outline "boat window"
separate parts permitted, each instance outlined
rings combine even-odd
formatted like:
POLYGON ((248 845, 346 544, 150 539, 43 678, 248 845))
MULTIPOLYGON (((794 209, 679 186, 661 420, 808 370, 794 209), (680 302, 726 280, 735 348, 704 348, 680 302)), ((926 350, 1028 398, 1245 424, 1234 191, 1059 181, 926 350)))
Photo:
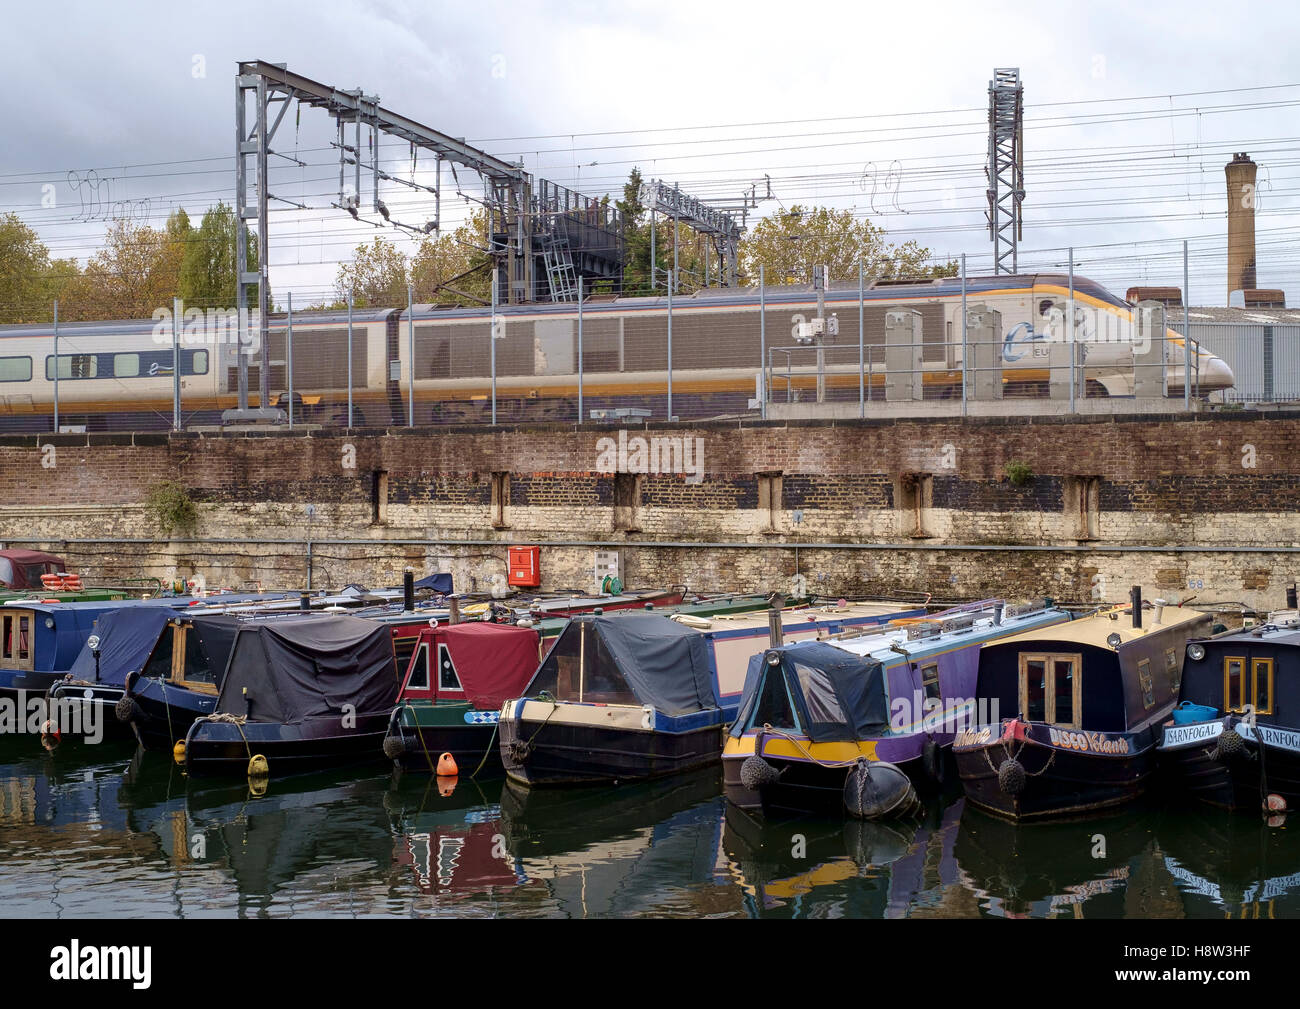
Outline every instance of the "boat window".
POLYGON ((171 678, 173 664, 173 653, 175 638, 175 628, 173 624, 168 623, 156 643, 140 674, 146 678, 171 678))
POLYGON ((799 729, 783 673, 780 668, 769 667, 765 674, 757 706, 751 724, 756 727, 767 725, 777 728, 795 731, 799 729))
POLYGON ((12 587, 14 580, 14 576, 12 562, 5 558, 0 558, 0 587, 12 587))
POLYGON ((23 382, 30 381, 32 376, 32 357, 11 356, 13 357, 0 357, 0 382, 23 382))
POLYGON ((1224 661, 1224 711, 1240 712, 1243 710, 1243 685, 1245 662, 1245 658, 1228 656, 1224 661))
POLYGON ((1046 682, 1046 660, 1041 658, 1023 658, 1022 662, 1021 677, 1021 707, 1025 718, 1030 721, 1041 722, 1045 720, 1047 683, 1046 682))
POLYGON ((1073 682, 1075 673, 1075 663, 1070 659, 1056 657, 1052 659, 1054 695, 1054 712, 1053 723, 1063 725, 1072 725, 1075 719, 1073 682))
POLYGON ((440 642, 438 650, 439 690, 461 691, 463 688, 457 674, 446 644, 440 642))
POLYGON ((640 701, 627 684, 599 634, 592 626, 584 622, 575 621, 564 631, 551 649, 529 688, 530 697, 545 691, 558 700, 594 703, 640 705, 640 701))
POLYGON ((1082 715, 1080 674, 1083 657, 1078 653, 1050 654, 1021 654, 1020 659, 1019 697, 1021 714, 1026 720, 1076 728, 1080 727, 1082 715))
POLYGON ((1273 663, 1272 659, 1257 658, 1252 660, 1252 682, 1255 710, 1256 714, 1271 714, 1273 710, 1272 704, 1273 692, 1273 663))
POLYGON ((1177 697, 1180 691, 1181 681, 1181 670, 1176 649, 1171 648, 1165 650, 1166 669, 1171 687, 1172 696, 1177 697))
POLYGON ((21 668, 31 668, 32 655, 30 639, 33 618, 31 612, 20 612, 3 613, 2 638, 0 645, 0 657, 8 664, 21 668))
POLYGON ((191 623, 178 628, 173 649, 172 679, 179 684, 206 693, 215 693, 218 670, 213 668, 208 654, 201 646, 199 634, 191 623))
POLYGON ((811 720, 815 722, 842 724, 846 721, 832 682, 825 672, 795 662, 795 669, 799 680, 801 692, 811 720))
POLYGON ((1138 664, 1138 672, 1139 680, 1143 693, 1143 702, 1146 709, 1152 708, 1155 702, 1154 691, 1154 686, 1149 659, 1143 657, 1138 664))
POLYGON ((428 658, 428 643, 422 643, 416 651, 410 668, 409 677, 406 685, 408 689, 427 689, 429 685, 428 658))
POLYGON ((941 695, 938 663, 930 663, 921 667, 922 688, 926 699, 938 699, 941 695))
POLYGON ((416 646, 419 636, 395 636, 393 641, 396 667, 397 670, 406 670, 416 646))

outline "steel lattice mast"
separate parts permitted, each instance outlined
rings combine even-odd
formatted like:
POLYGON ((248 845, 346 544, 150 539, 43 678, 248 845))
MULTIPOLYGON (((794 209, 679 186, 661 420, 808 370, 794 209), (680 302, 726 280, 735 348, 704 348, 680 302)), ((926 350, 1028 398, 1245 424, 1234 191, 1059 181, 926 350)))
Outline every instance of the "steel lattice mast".
POLYGON ((1018 272, 1017 247, 1022 234, 1021 204, 1024 198, 1023 163, 1023 86, 1020 81, 1018 68, 997 68, 989 85, 989 137, 988 162, 986 166, 989 234, 993 244, 994 274, 1018 272))

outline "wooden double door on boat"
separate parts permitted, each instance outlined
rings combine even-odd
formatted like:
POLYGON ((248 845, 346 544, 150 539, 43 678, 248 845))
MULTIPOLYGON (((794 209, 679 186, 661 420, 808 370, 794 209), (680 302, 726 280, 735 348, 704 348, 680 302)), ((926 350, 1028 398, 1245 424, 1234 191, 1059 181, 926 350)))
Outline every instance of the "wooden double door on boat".
POLYGON ((1019 655, 1018 680, 1019 713, 1026 721, 1044 723, 1060 727, 1077 729, 1082 727, 1082 654, 1075 652, 1024 652, 1019 655))

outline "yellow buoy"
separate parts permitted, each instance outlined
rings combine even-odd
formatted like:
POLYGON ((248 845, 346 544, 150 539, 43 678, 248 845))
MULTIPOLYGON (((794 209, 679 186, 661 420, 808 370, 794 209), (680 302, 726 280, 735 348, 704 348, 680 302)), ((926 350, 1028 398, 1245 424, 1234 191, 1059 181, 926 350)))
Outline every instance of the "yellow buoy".
POLYGON ((250 758, 248 766, 248 776, 251 778, 263 778, 269 776, 269 765, 267 760, 262 754, 256 754, 250 758))
POLYGON ((175 762, 179 765, 184 765, 186 749, 184 740, 178 740, 174 745, 172 753, 175 762))
POLYGON ((458 767, 451 753, 449 752, 443 752, 439 758, 436 774, 440 777, 454 777, 458 775, 458 767))

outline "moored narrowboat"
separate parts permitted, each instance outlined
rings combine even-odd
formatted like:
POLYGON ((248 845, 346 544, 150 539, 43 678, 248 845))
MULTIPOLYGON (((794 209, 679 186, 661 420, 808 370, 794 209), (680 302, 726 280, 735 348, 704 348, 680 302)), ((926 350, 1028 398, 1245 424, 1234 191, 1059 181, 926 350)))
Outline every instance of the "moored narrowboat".
POLYGON ((1208 631, 1211 618, 1196 611, 1157 603, 1151 619, 1145 621, 1140 596, 1132 606, 1111 609, 986 645, 980 652, 977 697, 997 702, 1001 711, 1015 713, 1015 717, 978 724, 955 738, 953 752, 967 798, 981 808, 1016 821, 1085 815, 1129 802, 1146 792, 1153 780, 1161 725, 1175 705, 1187 641, 1208 631))
POLYGON ((505 700, 518 696, 536 671, 539 660, 539 635, 533 628, 475 622, 424 628, 418 637, 383 743, 384 754, 407 768, 421 768, 436 772, 441 754, 450 753, 461 774, 501 771, 500 752, 495 740, 500 709, 505 700))
POLYGON ((221 774, 262 777, 382 759, 382 743, 397 693, 398 683, 390 629, 382 624, 338 613, 297 617, 254 618, 239 624, 213 712, 190 725, 179 757, 190 774, 221 774))
POLYGON ((864 818, 900 814, 916 809, 913 785, 938 786, 947 776, 947 750, 957 729, 976 721, 975 681, 980 644, 1069 619, 1069 613, 1043 601, 1007 607, 1001 600, 986 600, 920 618, 901 620, 881 631, 870 629, 833 638, 773 647, 751 658, 739 711, 723 748, 724 781, 727 800, 744 809, 764 813, 845 812, 864 818), (859 786, 845 793, 851 779, 859 786))
POLYGON ((507 777, 524 785, 561 785, 650 779, 703 766, 717 761, 724 715, 718 699, 706 641, 699 632, 660 615, 631 613, 617 616, 578 616, 570 621, 519 698, 508 701, 501 710, 499 742, 507 777))
POLYGON ((1293 611, 1262 625, 1188 643, 1178 706, 1161 729, 1160 762, 1175 790, 1210 804, 1233 810, 1275 814, 1300 807, 1300 622, 1293 611))

